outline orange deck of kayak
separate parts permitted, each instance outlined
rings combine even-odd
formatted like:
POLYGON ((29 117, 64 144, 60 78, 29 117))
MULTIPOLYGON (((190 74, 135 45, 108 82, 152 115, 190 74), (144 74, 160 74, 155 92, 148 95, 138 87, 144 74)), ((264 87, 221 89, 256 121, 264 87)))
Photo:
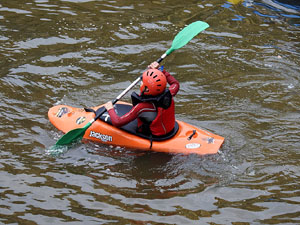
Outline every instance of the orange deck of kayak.
MULTIPOLYGON (((151 150, 150 147, 150 141, 146 139, 136 136, 102 121, 98 119, 87 130, 83 138, 98 142, 105 144, 134 149, 158 151, 159 152, 174 153, 191 154, 191 153, 203 155, 208 154, 216 154, 224 141, 224 138, 181 121, 177 121, 179 129, 175 136, 170 139, 162 141, 153 141, 151 150), (189 140, 190 135, 196 130, 195 135, 189 140)), ((58 105, 49 109, 48 116, 51 123, 58 129, 65 133, 73 129, 81 128, 96 116, 93 112, 87 112, 83 109, 64 105, 58 105)), ((95 110, 102 106, 92 107, 95 110)), ((120 102, 117 104, 129 104, 124 102, 120 102)))

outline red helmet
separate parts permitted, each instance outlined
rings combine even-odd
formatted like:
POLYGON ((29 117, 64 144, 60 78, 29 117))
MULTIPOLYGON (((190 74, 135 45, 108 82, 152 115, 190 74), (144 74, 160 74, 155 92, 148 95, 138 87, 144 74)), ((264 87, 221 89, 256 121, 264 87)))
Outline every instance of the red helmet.
POLYGON ((165 76, 160 70, 154 69, 149 69, 143 73, 142 78, 142 82, 143 82, 140 88, 141 93, 142 93, 145 95, 151 95, 155 96, 160 94, 163 93, 166 87, 167 81, 165 76), (145 88, 145 87, 147 87, 146 91, 145 88))

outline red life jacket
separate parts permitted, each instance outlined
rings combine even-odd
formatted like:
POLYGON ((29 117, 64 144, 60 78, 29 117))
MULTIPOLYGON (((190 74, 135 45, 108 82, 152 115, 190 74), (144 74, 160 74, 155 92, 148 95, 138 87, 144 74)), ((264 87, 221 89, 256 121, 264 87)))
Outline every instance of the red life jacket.
MULTIPOLYGON (((175 106, 174 101, 171 94, 169 90, 166 90, 163 94, 156 96, 148 96, 142 95, 144 96, 137 95, 134 91, 131 96, 133 105, 135 105, 141 102, 149 102, 154 103, 157 109, 157 114, 155 118, 150 124, 148 122, 148 124, 143 121, 143 126, 150 131, 152 135, 159 136, 167 134, 172 131, 175 125, 175 106)), ((145 132, 145 129, 142 130, 145 132)))
POLYGON ((174 101, 172 98, 170 107, 166 109, 165 109, 161 107, 158 107, 158 112, 156 117, 150 125, 150 129, 152 134, 158 136, 164 135, 172 131, 175 125, 175 112, 174 101))

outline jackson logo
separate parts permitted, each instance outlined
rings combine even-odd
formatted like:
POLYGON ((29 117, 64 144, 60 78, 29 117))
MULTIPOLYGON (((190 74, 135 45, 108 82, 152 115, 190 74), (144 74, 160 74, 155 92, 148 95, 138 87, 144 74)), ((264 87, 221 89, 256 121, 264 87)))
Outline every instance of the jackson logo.
POLYGON ((91 131, 89 136, 92 137, 96 138, 102 141, 103 142, 112 142, 112 136, 107 135, 92 131, 91 131))

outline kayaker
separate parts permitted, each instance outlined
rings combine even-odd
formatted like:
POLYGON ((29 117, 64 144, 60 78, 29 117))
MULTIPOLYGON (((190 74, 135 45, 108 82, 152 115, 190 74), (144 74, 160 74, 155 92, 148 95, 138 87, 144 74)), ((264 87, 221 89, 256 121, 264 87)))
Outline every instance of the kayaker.
POLYGON ((133 92, 132 97, 133 108, 123 116, 119 117, 115 111, 111 100, 104 105, 110 116, 113 125, 117 127, 123 126, 136 119, 138 120, 138 132, 142 132, 149 135, 160 136, 167 134, 172 131, 175 125, 175 109, 173 97, 177 94, 180 86, 177 80, 165 70, 162 71, 158 70, 160 63, 154 62, 149 65, 147 70, 143 73, 142 78, 139 95, 133 92), (167 90, 166 88, 167 82, 170 86, 167 90))

